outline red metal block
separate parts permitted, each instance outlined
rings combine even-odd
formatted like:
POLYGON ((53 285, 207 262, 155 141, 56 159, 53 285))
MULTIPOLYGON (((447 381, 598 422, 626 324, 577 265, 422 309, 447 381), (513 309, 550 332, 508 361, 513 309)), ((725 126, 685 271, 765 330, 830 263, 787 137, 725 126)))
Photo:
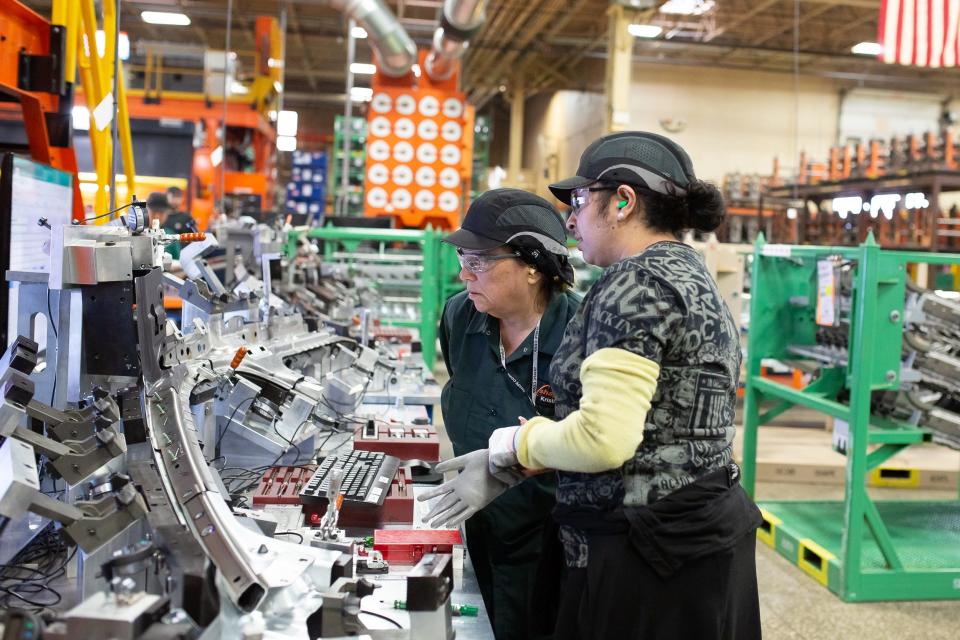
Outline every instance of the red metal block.
POLYGON ((267 470, 262 477, 252 499, 252 503, 259 506, 270 505, 295 505, 300 504, 299 493, 302 487, 309 481, 316 469, 316 465, 305 465, 297 467, 276 467, 267 470))
POLYGON ((392 564, 416 564, 424 554, 430 553, 451 554, 455 546, 463 545, 459 530, 440 530, 418 529, 407 530, 399 529, 379 529, 374 531, 374 549, 381 552, 386 560, 392 564))

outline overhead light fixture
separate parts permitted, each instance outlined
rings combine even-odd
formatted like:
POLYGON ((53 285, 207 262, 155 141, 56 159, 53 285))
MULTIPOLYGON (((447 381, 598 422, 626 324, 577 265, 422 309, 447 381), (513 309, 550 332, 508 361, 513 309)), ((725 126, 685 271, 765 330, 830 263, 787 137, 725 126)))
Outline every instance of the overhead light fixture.
POLYGON ((295 151, 297 147, 297 140, 295 136, 284 136, 282 135, 277 137, 276 144, 276 148, 280 151, 295 151))
POLYGON ((913 192, 905 194, 904 203, 904 207, 909 210, 918 209, 926 209, 931 204, 923 192, 913 192))
POLYGON ((76 130, 89 130, 90 114, 87 107, 80 105, 72 106, 71 114, 73 127, 76 130))
POLYGON ((289 110, 284 110, 278 112, 277 121, 277 132, 278 136, 292 137, 296 136, 298 127, 298 112, 289 110))
POLYGON ((367 31, 362 27, 358 26, 354 26, 351 31, 351 35, 355 38, 360 39, 366 39, 368 36, 367 31))
POLYGON ((873 42, 860 42, 851 49, 852 53, 859 55, 870 56, 880 56, 883 52, 883 47, 881 44, 873 42))
POLYGON ((832 199, 831 209, 842 219, 846 219, 850 215, 858 214, 862 211, 865 204, 869 211, 869 203, 865 203, 861 196, 846 196, 832 199))
POLYGON ((352 101, 357 102, 368 102, 372 100, 373 91, 372 88, 360 87, 352 87, 350 95, 352 101))
POLYGON ((186 26, 191 24, 190 18, 186 15, 182 13, 172 12, 150 11, 141 11, 141 17, 144 22, 157 25, 178 26, 186 26))
POLYGON ((658 9, 662 13, 681 15, 701 15, 708 12, 716 6, 715 0, 668 0, 658 9))
POLYGON ((350 64, 350 72, 354 74, 363 75, 372 75, 376 73, 376 65, 368 63, 357 63, 355 62, 350 64))
POLYGON ((656 38, 662 33, 663 29, 662 27, 656 25, 634 24, 630 24, 627 28, 629 34, 635 37, 642 38, 656 38))

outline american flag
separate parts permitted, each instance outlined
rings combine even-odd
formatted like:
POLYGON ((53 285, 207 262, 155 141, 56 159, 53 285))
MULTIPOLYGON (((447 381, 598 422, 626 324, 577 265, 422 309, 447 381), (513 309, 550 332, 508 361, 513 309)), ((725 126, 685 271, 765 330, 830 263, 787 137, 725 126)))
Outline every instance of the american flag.
POLYGON ((883 50, 879 56, 881 60, 887 63, 936 68, 958 66, 960 62, 960 39, 958 35, 960 24, 960 0, 882 0, 878 28, 878 40, 883 50))

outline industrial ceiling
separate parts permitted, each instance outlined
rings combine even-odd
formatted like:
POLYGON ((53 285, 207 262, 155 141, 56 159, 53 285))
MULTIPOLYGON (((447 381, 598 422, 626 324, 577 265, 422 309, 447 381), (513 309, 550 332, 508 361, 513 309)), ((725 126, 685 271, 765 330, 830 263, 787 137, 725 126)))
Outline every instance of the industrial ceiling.
MULTIPOLYGON (((715 0, 712 9, 699 16, 667 14, 656 8, 636 11, 635 22, 663 26, 663 33, 654 39, 637 38, 633 58, 638 62, 775 71, 833 78, 853 84, 897 89, 948 92, 960 79, 958 70, 927 70, 885 65, 875 59, 851 54, 853 44, 876 40, 880 0, 715 0)), ((474 103, 482 106, 518 82, 529 92, 563 89, 602 90, 602 77, 594 72, 596 61, 606 57, 609 0, 491 0, 486 22, 471 44, 465 59, 463 86, 474 103)), ((254 20, 257 15, 279 15, 285 8, 287 21, 286 94, 291 103, 330 102, 344 97, 346 20, 321 0, 236 0, 232 2, 231 43, 242 59, 252 57, 254 20)), ((146 42, 200 44, 209 49, 223 49, 226 36, 228 0, 154 0, 150 2, 121 1, 121 28, 129 34, 135 54, 130 64, 137 71, 136 44, 146 42), (182 11, 192 22, 186 27, 149 25, 140 18, 142 10, 182 11)), ((442 0, 387 0, 389 5, 419 47, 428 48, 442 0)), ((50 0, 26 0, 26 4, 49 16, 50 0)), ((372 61, 370 47, 360 42, 357 49, 358 61, 372 61)), ((357 84, 369 84, 369 77, 360 76, 357 84)))

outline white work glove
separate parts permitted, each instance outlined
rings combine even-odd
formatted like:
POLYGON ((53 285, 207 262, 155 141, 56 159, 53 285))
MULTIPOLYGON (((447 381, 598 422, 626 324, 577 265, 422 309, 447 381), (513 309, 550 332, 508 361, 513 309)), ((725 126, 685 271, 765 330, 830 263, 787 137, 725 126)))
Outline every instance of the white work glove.
POLYGON ((517 457, 517 439, 521 425, 495 429, 488 440, 489 456, 489 469, 492 474, 503 481, 513 484, 510 479, 516 477, 522 470, 517 457))
MULTIPOLYGON (((487 449, 482 449, 439 463, 434 470, 441 473, 453 470, 460 471, 456 477, 418 496, 418 501, 425 501, 442 496, 423 518, 432 528, 457 526, 494 500, 512 485, 497 478, 490 474, 487 449)), ((516 474, 513 479, 517 482, 524 478, 516 474)))

